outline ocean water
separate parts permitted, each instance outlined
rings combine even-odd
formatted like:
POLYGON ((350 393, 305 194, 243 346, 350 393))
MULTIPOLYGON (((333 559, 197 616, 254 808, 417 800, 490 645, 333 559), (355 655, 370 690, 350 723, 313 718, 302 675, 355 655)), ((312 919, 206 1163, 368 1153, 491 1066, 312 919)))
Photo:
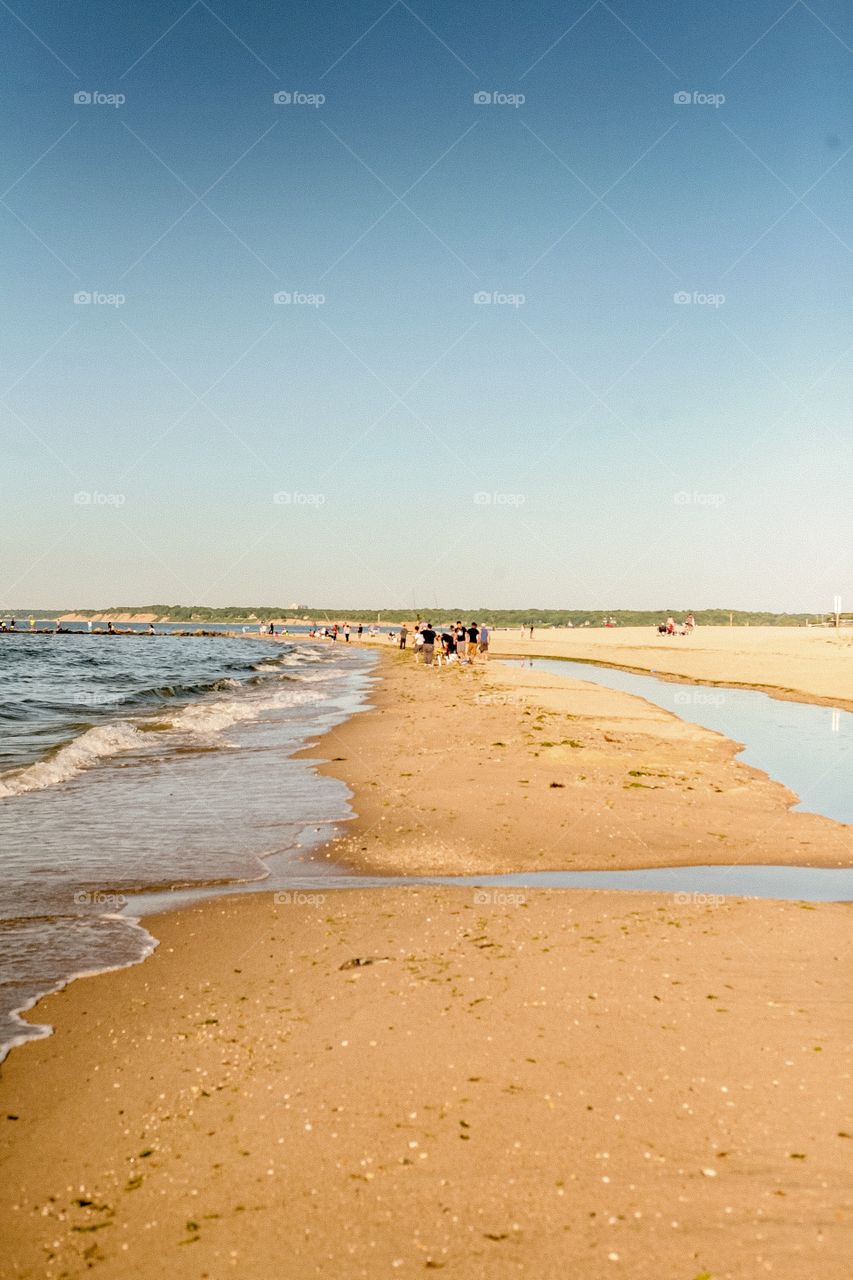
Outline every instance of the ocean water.
POLYGON ((18 1020, 15 1013, 75 975, 120 966, 141 958, 154 946, 150 937, 125 911, 127 897, 142 891, 259 881, 273 869, 295 869, 350 811, 344 784, 319 775, 294 753, 365 705, 375 656, 352 646, 228 637, 0 634, 0 1054, 12 1043, 43 1033, 18 1020))

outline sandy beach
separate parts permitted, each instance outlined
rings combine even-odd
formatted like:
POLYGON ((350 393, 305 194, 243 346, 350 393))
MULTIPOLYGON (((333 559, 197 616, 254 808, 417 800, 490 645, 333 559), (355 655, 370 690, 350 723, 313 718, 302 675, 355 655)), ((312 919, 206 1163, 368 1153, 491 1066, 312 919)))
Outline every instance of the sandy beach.
POLYGON ((386 655, 382 683, 372 696, 377 710, 347 721, 323 742, 317 754, 329 760, 322 770, 344 778, 356 793, 357 817, 329 855, 372 873, 467 874, 521 870, 630 868, 711 863, 785 863, 833 866, 853 866, 853 831, 818 815, 789 811, 796 797, 784 787, 735 759, 736 744, 637 698, 581 681, 491 662, 467 668, 427 669, 396 653, 386 655))
MULTIPOLYGON (((4 1272, 15 1277, 307 1277, 401 1276, 436 1271, 455 1277, 576 1276, 583 1280, 628 1273, 642 1280, 744 1280, 768 1273, 789 1280, 847 1280, 853 1233, 853 1022, 849 907, 642 894, 422 887, 230 896, 145 921, 161 945, 144 965, 80 981, 41 1002, 28 1017, 54 1026, 54 1035, 15 1051, 1 1068, 4 1272)), ((356 818, 322 857, 370 870, 461 872, 745 861, 851 865, 849 828, 790 810, 791 793, 735 760, 733 744, 625 695, 518 669, 429 670, 388 652, 370 710, 325 736, 313 753, 352 788, 356 818)))
POLYGON ((552 657, 602 663, 704 683, 759 688, 777 697, 853 708, 853 628, 763 627, 698 627, 692 635, 660 636, 650 627, 536 629, 532 639, 516 630, 497 630, 492 633, 493 654, 552 657))

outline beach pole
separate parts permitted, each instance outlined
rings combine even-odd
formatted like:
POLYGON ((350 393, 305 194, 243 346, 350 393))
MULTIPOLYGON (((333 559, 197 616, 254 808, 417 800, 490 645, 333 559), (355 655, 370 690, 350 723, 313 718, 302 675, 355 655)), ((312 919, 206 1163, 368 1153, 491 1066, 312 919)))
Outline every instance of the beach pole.
POLYGON ((836 594, 834 597, 834 604, 835 626, 837 630, 840 626, 841 604, 842 603, 840 594, 836 594))

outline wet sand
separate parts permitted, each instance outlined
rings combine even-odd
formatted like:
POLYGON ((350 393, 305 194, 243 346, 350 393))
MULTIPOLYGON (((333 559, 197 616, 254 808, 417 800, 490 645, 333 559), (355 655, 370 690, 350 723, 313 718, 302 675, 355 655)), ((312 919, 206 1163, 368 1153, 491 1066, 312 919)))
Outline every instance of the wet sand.
POLYGON ((797 796, 764 774, 735 760, 737 744, 636 697, 581 681, 491 662, 468 668, 428 668, 397 652, 385 655, 382 682, 372 697, 376 709, 344 722, 321 745, 322 771, 344 778, 356 794, 357 817, 328 855, 371 873, 464 874, 534 870, 609 870, 677 865, 755 863, 853 867, 853 829, 813 814, 789 811, 797 796))
MULTIPOLYGON (((144 965, 81 981, 39 1003, 30 1018, 55 1025, 55 1035, 16 1050, 0 1070, 3 1276, 208 1279, 234 1274, 253 1280, 442 1274, 455 1277, 570 1276, 588 1280, 628 1273, 639 1280, 848 1279, 853 1235, 853 1004, 849 997, 851 908, 661 895, 414 887, 220 899, 146 921, 161 946, 144 965)), ((787 810, 788 792, 733 761, 731 745, 627 696, 525 673, 432 671, 388 657, 374 710, 347 722, 319 745, 328 767, 351 783, 358 817, 333 854, 379 869, 428 865, 434 870, 653 865, 654 861, 707 861, 709 832, 731 859, 765 848, 773 861, 849 861, 848 829, 787 810)))

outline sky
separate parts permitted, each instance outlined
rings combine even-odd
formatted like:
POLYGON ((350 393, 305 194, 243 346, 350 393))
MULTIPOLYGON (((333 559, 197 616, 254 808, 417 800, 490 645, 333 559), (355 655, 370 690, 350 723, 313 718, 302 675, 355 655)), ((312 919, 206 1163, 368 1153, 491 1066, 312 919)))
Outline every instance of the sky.
POLYGON ((837 593, 853 608, 851 383, 853 379, 853 11, 841 0, 544 0, 536 5, 314 0, 279 6, 220 0, 129 5, 14 0, 0 9, 8 67, 0 190, 3 301, 0 382, 0 610, 158 603, 583 608, 718 607, 829 612, 837 593))

